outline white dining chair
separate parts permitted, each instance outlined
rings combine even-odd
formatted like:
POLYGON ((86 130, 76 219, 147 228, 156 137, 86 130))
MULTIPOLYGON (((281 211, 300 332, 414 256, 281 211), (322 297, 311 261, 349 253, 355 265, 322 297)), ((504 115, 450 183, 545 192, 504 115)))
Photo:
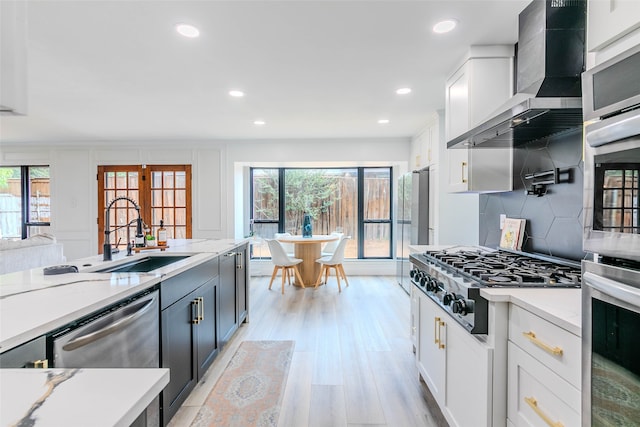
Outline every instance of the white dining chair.
MULTIPOLYGON (((291 257, 294 256, 294 244, 292 243, 279 242, 282 246, 284 249, 286 254, 291 257)), ((290 233, 287 232, 283 233, 275 233, 273 237, 277 240, 282 237, 289 237, 293 236, 290 233)))
POLYGON ((301 276, 296 266, 301 263, 303 259, 293 258, 289 257, 286 253, 280 242, 274 239, 265 239, 269 247, 274 268, 269 285, 269 290, 271 290, 273 282, 279 270, 281 270, 282 280, 281 291, 284 295, 285 280, 287 280, 290 286, 291 282, 291 270, 292 270, 303 289, 305 286, 301 276))
POLYGON ((324 256, 332 256, 335 251, 338 245, 342 239, 344 235, 344 233, 338 232, 333 232, 329 235, 333 236, 337 236, 339 238, 338 239, 331 241, 327 242, 322 249, 321 255, 324 256))
POLYGON ((351 237, 345 237, 340 240, 336 249, 331 256, 326 256, 316 260, 317 263, 321 264, 321 270, 315 284, 316 289, 321 282, 323 274, 325 275, 325 284, 327 284, 331 267, 335 270, 339 292, 341 292, 340 275, 344 280, 347 286, 349 286, 347 277, 344 271, 343 264, 345 248, 350 238, 351 237))

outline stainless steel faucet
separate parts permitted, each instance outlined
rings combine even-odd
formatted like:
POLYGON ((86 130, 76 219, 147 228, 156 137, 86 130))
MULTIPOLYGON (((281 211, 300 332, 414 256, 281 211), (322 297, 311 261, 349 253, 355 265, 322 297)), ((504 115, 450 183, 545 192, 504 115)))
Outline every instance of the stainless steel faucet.
MULTIPOLYGON (((142 235, 142 220, 140 214, 140 208, 133 199, 125 196, 120 196, 113 199, 107 206, 105 210, 105 226, 104 233, 103 256, 103 261, 108 261, 112 260, 112 253, 110 239, 110 234, 112 230, 110 230, 110 226, 109 211, 114 203, 120 200, 125 200, 129 202, 133 205, 136 210, 138 215, 136 229, 136 235, 142 235)), ((118 227, 116 227, 113 231, 123 227, 128 227, 131 223, 126 223, 128 224, 118 227)))

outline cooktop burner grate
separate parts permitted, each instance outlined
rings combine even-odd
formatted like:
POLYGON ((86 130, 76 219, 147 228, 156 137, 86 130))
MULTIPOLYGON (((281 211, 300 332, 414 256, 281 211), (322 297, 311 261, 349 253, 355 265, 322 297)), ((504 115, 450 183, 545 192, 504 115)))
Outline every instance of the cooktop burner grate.
POLYGON ((427 259, 435 264, 445 267, 470 279, 484 286, 493 287, 501 286, 506 287, 581 287, 581 272, 579 264, 566 260, 556 260, 542 259, 535 256, 531 256, 500 250, 490 252, 479 249, 475 250, 454 250, 428 251, 424 254, 427 259))

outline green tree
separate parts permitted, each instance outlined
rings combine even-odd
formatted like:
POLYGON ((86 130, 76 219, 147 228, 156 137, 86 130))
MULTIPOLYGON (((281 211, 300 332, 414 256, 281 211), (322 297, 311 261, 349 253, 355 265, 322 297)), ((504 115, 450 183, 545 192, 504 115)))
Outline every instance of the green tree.
POLYGON ((4 190, 8 190, 8 180, 11 178, 20 178, 20 168, 16 167, 0 167, 0 189, 4 190))
POLYGON ((278 205, 279 201, 278 192, 278 169, 262 169, 260 174, 254 175, 254 219, 277 219, 279 210, 278 205))
POLYGON ((328 207, 334 204, 340 198, 337 192, 340 177, 329 174, 322 170, 294 169, 286 170, 285 180, 286 202, 285 209, 287 217, 287 223, 291 225, 298 231, 302 223, 304 211, 309 213, 315 222, 322 213, 326 212, 328 207))

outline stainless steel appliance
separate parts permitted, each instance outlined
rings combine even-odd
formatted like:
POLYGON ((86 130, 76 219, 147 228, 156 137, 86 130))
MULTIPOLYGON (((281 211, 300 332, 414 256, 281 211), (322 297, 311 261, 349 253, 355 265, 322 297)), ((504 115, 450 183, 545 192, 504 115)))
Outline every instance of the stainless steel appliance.
POLYGON ((409 254, 409 245, 428 245, 430 240, 429 229, 429 169, 426 168, 404 174, 398 179, 397 218, 397 250, 396 254, 397 264, 397 280, 406 292, 410 293, 411 280, 409 275, 410 271, 409 254))
POLYGON ((583 98, 585 118, 594 121, 585 127, 584 216, 583 250, 607 257, 640 260, 640 71, 640 45, 584 73, 583 78, 584 94, 583 98))
POLYGON ((479 294, 482 287, 540 287, 561 288, 581 286, 581 275, 580 264, 574 261, 500 249, 494 250, 477 247, 454 247, 444 250, 427 251, 421 254, 411 254, 410 259, 413 265, 411 273, 412 283, 445 310, 455 320, 473 334, 488 334, 488 302, 479 294))
POLYGON ((640 400, 638 393, 640 386, 640 347, 637 336, 640 325, 640 75, 640 46, 636 46, 583 73, 583 104, 585 119, 589 120, 585 128, 584 217, 583 249, 594 254, 593 261, 583 261, 582 323, 583 367, 582 398, 583 411, 582 425, 636 425, 640 419, 640 400))
MULTIPOLYGON (((48 360, 53 360, 54 367, 61 368, 159 368, 159 291, 153 290, 123 301, 96 314, 82 319, 52 334, 49 338, 52 355, 48 360)), ((156 398, 132 425, 137 426, 158 426, 160 421, 159 398, 156 398)))
POLYGON ((614 266, 588 261, 583 261, 582 309, 583 313, 582 344, 583 373, 582 384, 582 425, 586 427, 594 425, 611 425, 628 426, 637 425, 640 418, 640 347, 638 339, 638 328, 640 324, 640 265, 636 264, 634 269, 630 265, 614 266))
POLYGON ((447 142, 447 148, 509 148, 582 127, 582 115, 580 75, 584 69, 586 1, 533 0, 519 15, 516 66, 516 79, 517 93, 485 121, 467 132, 447 142))

